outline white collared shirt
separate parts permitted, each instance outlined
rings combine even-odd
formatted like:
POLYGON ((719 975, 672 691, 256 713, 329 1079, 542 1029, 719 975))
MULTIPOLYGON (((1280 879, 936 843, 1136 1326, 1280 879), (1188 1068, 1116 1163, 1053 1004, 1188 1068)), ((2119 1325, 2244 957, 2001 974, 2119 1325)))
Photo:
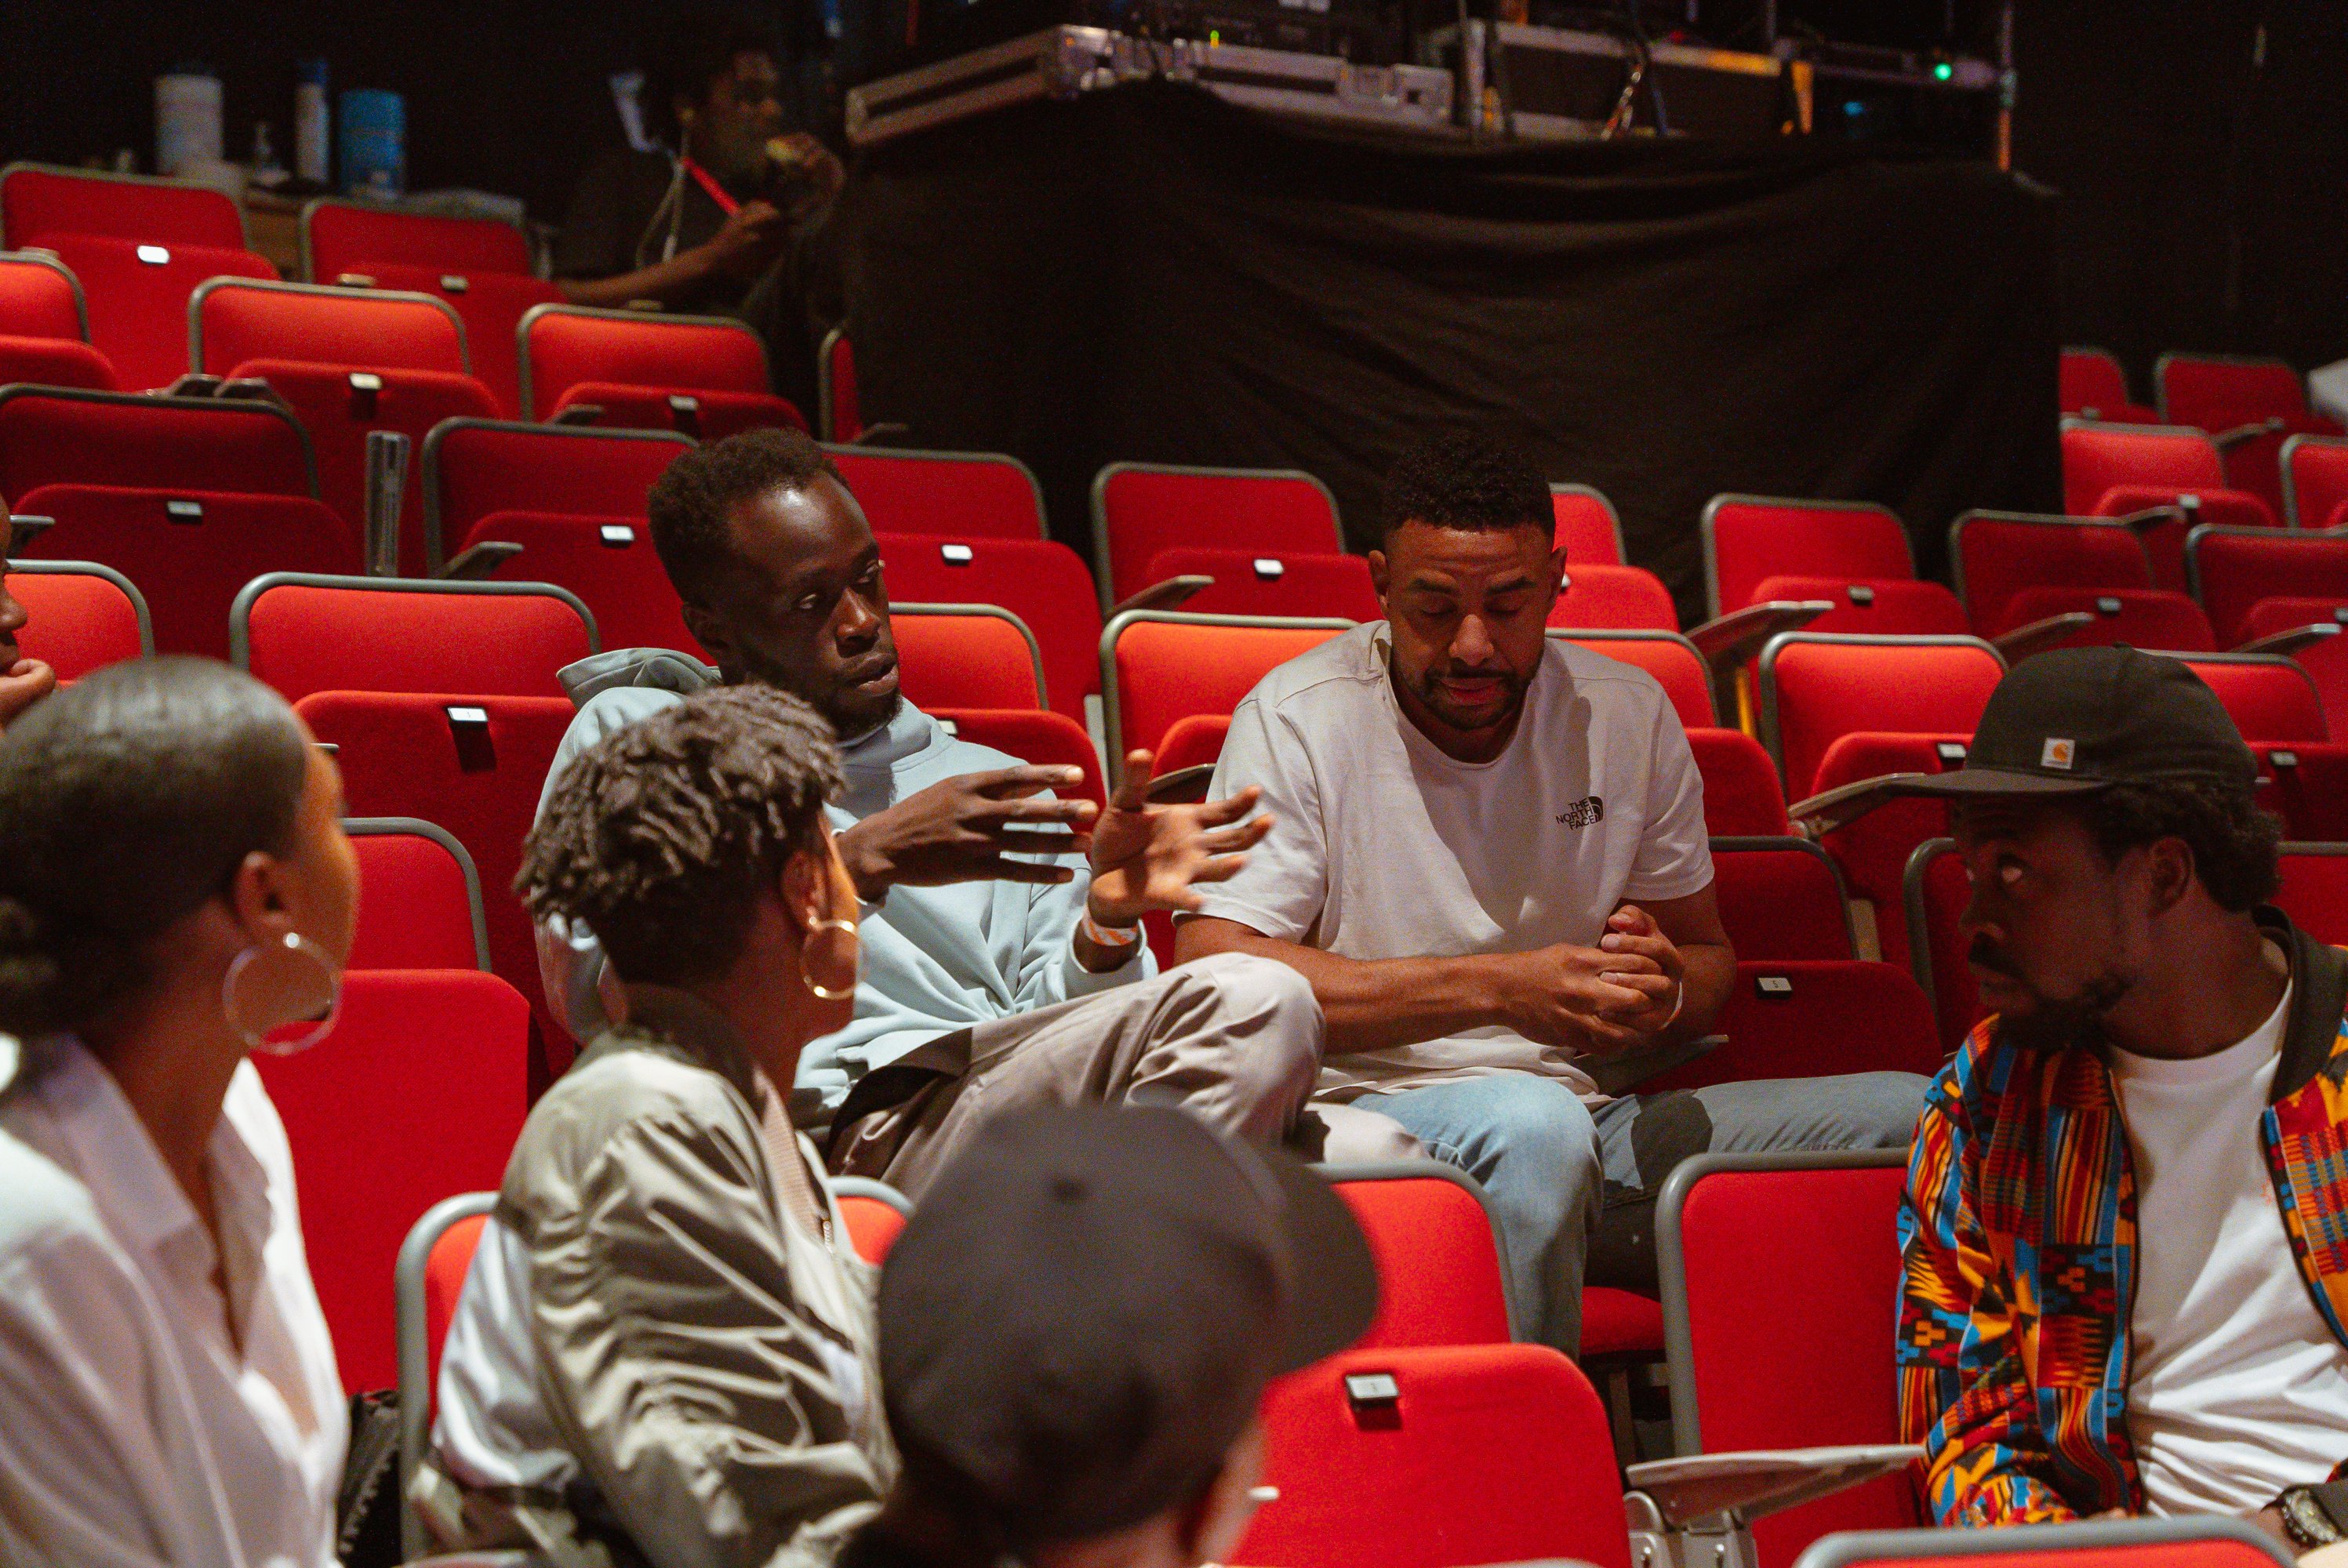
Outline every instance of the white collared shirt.
POLYGON ((0 1100, 0 1556, 108 1568, 164 1564, 182 1568, 324 1568, 333 1563, 335 1512, 349 1426, 332 1343, 308 1273, 285 1132, 252 1065, 237 1067, 207 1155, 221 1244, 218 1249, 111 1075, 78 1041, 56 1037, 27 1049, 46 1069, 0 1100))

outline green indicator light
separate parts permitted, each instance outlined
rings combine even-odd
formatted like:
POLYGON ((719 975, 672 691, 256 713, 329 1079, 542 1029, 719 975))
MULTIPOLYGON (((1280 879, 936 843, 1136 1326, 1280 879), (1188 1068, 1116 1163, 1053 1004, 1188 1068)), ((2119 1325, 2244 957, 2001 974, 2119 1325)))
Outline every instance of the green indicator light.
POLYGON ((1953 67, 1948 62, 1935 63, 1933 73, 1936 79, 1944 82, 1951 80, 1953 76, 1953 67))

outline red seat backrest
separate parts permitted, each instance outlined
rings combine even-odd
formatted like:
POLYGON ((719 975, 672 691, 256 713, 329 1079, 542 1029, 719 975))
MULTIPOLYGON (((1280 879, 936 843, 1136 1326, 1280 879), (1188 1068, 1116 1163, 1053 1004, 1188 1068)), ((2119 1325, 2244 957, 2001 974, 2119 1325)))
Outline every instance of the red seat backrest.
POLYGON ((562 697, 558 670, 597 651, 596 634, 582 605, 559 589, 539 584, 408 582, 402 579, 273 576, 249 583, 232 610, 232 641, 236 662, 294 701, 317 692, 438 692, 562 697))
POLYGON ((1041 491, 1032 473, 1014 458, 994 454, 927 453, 832 446, 826 449, 875 531, 957 538, 987 537, 1026 539, 1045 538, 1041 491))
POLYGON ((471 375, 433 371, 383 369, 258 358, 235 364, 232 375, 263 380, 293 411, 308 436, 316 458, 321 498, 355 530, 365 527, 367 436, 377 430, 407 434, 412 444, 400 517, 398 561, 400 576, 421 578, 429 575, 420 465, 413 457, 430 432, 446 419, 494 419, 498 407, 487 388, 471 375))
POLYGON ((5 589, 24 609, 28 619, 16 636, 22 655, 49 663, 61 682, 76 680, 107 664, 144 656, 153 651, 149 609, 134 586, 121 575, 97 564, 11 559, 6 568, 5 589))
POLYGON ((123 386, 140 390, 165 386, 190 369, 188 324, 191 297, 201 284, 218 276, 274 281, 276 270, 263 258, 242 250, 147 243, 121 238, 79 234, 50 234, 44 241, 80 278, 89 303, 90 343, 108 356, 123 386))
POLYGON ((346 1389, 386 1388, 396 1382, 393 1280, 395 1259, 408 1231, 427 1208, 448 1196, 497 1187, 528 1111, 529 1009, 515 989, 495 976, 466 969, 354 971, 344 978, 341 1016, 329 1036, 297 1056, 253 1058, 285 1127, 298 1187, 308 1266, 333 1336, 346 1389))
POLYGON ((583 516, 536 511, 500 511, 478 520, 458 546, 458 553, 486 540, 519 543, 522 551, 497 565, 492 580, 551 582, 577 595, 593 615, 599 641, 607 649, 668 647, 704 660, 708 656, 684 622, 681 601, 653 547, 644 518, 583 516))
POLYGON ((1509 1312, 1493 1224, 1483 1201, 1468 1179, 1446 1168, 1424 1172, 1406 1164, 1361 1170, 1333 1164, 1323 1171, 1360 1225, 1377 1269, 1380 1299, 1376 1318, 1354 1348, 1356 1351, 1385 1347, 1508 1343, 1510 1339, 1509 1312))
POLYGON ((886 1202, 874 1197, 840 1194, 833 1198, 858 1255, 865 1262, 877 1266, 883 1263, 907 1222, 905 1216, 886 1202))
POLYGON ((908 603, 891 606, 891 624, 900 661, 900 684, 905 699, 922 708, 1041 709, 1046 691, 1037 647, 1030 630, 1011 612, 985 606, 908 603))
POLYGON ((2334 738, 2348 737, 2348 594, 2322 598, 2277 597, 2258 601, 2240 624, 2245 641, 2310 625, 2329 624, 2343 627, 2342 633, 2297 650, 2291 656, 2313 678, 2324 707, 2329 731, 2334 738))
POLYGON ((2114 520, 1974 511, 1961 516, 1951 528, 1951 556, 1975 634, 1992 638, 2025 622, 2010 607, 2015 594, 2033 587, 2069 587, 2114 589, 2151 589, 2154 579, 2143 546, 2132 530, 2114 520))
POLYGON ((305 206, 300 218, 304 272, 314 282, 330 282, 343 272, 366 271, 382 263, 403 263, 445 272, 529 274, 533 267, 529 240, 520 228, 509 222, 399 211, 365 203, 317 200, 305 206))
POLYGON ((317 492, 310 446, 301 425, 283 410, 256 400, 168 399, 130 395, 22 387, 0 389, 0 495, 15 499, 48 484, 82 484, 315 497, 317 492))
POLYGON ((1563 589, 1549 614, 1547 624, 1551 628, 1677 630, 1679 617, 1669 591, 1654 575, 1640 568, 1598 564, 1578 565, 1568 563, 1563 589))
POLYGON ((190 182, 20 164, 0 172, 0 240, 11 250, 49 245, 48 236, 63 233, 112 236, 141 241, 241 249, 245 243, 242 215, 235 202, 220 191, 190 182))
POLYGON ((1691 730, 1716 725, 1710 671, 1703 657, 1684 635, 1662 630, 1551 630, 1548 634, 1617 661, 1641 666, 1659 680, 1684 727, 1691 730))
POLYGON ((304 497, 240 495, 204 491, 61 485, 43 487, 22 498, 18 510, 54 518, 57 525, 32 537, 20 553, 38 559, 98 561, 119 570, 138 586, 149 609, 156 651, 226 660, 231 654, 230 611, 244 584, 268 572, 353 573, 362 566, 357 533, 318 501, 304 497))
POLYGON ((625 518, 645 516, 650 487, 691 442, 672 433, 586 429, 522 423, 464 420, 443 423, 425 441, 420 457, 427 557, 438 568, 480 519, 499 511, 531 511, 625 518))
POLYGON ((1843 886, 1832 862, 1818 846, 1797 836, 1773 838, 1715 838, 1712 845, 1715 892, 1724 925, 1739 958, 1779 960, 1804 959, 1848 959, 1856 957, 1843 886))
POLYGON ((1599 1568, 1630 1568, 1620 1484, 1603 1408, 1588 1380, 1563 1355, 1543 1345, 1491 1345, 1373 1349, 1334 1356, 1272 1384, 1262 1405, 1267 1452, 1262 1480, 1280 1494, 1259 1512, 1231 1555, 1232 1562, 1298 1568, 1450 1568, 1461 1564, 1574 1559, 1599 1568), (1358 1374, 1389 1378, 1398 1398, 1355 1405, 1346 1381, 1358 1374))
POLYGON ((591 405, 598 412, 587 423, 598 428, 671 431, 696 441, 716 441, 755 429, 808 430, 805 417, 792 402, 768 393, 697 389, 683 391, 582 380, 566 388, 549 418, 591 405))
POLYGON ((1269 552, 1323 553, 1345 549, 1334 499, 1320 480, 1302 471, 1199 468, 1115 463, 1097 474, 1092 491, 1100 572, 1111 601, 1120 601, 1150 584, 1149 563, 1159 551, 1187 546, 1258 549, 1269 552))
POLYGON ((2276 900, 2293 920, 2321 940, 2337 946, 2348 946, 2348 845, 2334 845, 2285 844, 2281 858, 2281 886, 2276 900))
POLYGON ((827 442, 853 443, 863 431, 851 342, 841 329, 834 329, 826 338, 820 349, 819 370, 822 436, 827 442))
POLYGON ((1158 551, 1142 575, 1152 585, 1179 576, 1200 575, 1213 579, 1212 585, 1181 601, 1181 608, 1192 613, 1266 617, 1334 616, 1358 620, 1381 620, 1385 612, 1375 593, 1365 559, 1349 554, 1262 551, 1234 548, 1181 547, 1158 551))
POLYGON ((2095 617, 2094 623, 2071 633, 2047 647, 2078 647, 2115 644, 2181 651, 2216 651, 2216 636, 2202 608, 2183 593, 2158 589, 2116 589, 2072 587, 2044 587, 2023 589, 2007 601, 2017 627, 2062 614, 2085 613, 2095 617))
POLYGON ((1710 500, 1703 514, 1708 603, 1715 617, 1754 602, 1756 588, 1768 576, 1798 574, 1860 580, 1911 578, 1915 575, 1908 536, 1897 514, 1874 503, 1815 501, 1723 494, 1710 500))
POLYGON ((20 383, 103 391, 116 391, 118 382, 110 361, 102 353, 85 343, 68 337, 33 337, 0 335, 0 385, 20 383))
MULTIPOLYGON (((1879 952, 1893 962, 1907 960, 1910 938, 1904 914, 1903 876, 1917 845, 1949 833, 1947 807, 1938 800, 1894 799, 1828 834, 1819 842, 1841 869, 1852 896, 1871 904, 1879 952)), ((1968 731, 1910 734, 1861 731, 1835 738, 1821 760, 1810 789, 1816 794, 1861 781, 1900 773, 1938 774, 1962 766, 1972 736, 1968 731)))
POLYGON ((318 281, 331 282, 363 278, 375 287, 428 294, 449 304, 465 324, 474 374, 497 398, 501 417, 512 419, 520 415, 519 323, 528 311, 539 305, 560 302, 563 297, 555 283, 518 272, 452 270, 437 267, 375 261, 347 272, 319 272, 318 281))
POLYGON ((1895 964, 1851 959, 1826 960, 1746 961, 1740 949, 1735 985, 1715 1029, 1727 1037, 1725 1045, 1638 1086, 1642 1094, 1729 1082, 1880 1071, 1929 1075, 1938 1071, 1947 1055, 1941 1043, 1931 1001, 1910 971, 1895 964))
POLYGON ((249 360, 278 360, 370 369, 400 369, 469 374, 467 339, 461 322, 446 303, 431 295, 233 279, 210 281, 196 290, 189 304, 190 369, 224 376, 249 360))
POLYGON ((1961 600, 1941 583, 1906 579, 1852 579, 1837 577, 1772 575, 1761 580, 1753 589, 1755 603, 1776 600, 1826 600, 1835 607, 1804 629, 1818 633, 1889 636, 1969 634, 1972 629, 1961 600))
POLYGON ((77 281, 62 262, 46 256, 0 252, 0 334, 88 342, 87 305, 77 281))
POLYGON ((2124 417, 2124 411, 2134 406, 2123 368, 2110 353, 2096 348, 2066 347, 2061 351, 2058 374, 2062 414, 2112 419, 2124 417))
MULTIPOLYGON (((531 925, 511 886, 555 751, 576 712, 568 699, 328 691, 304 696, 295 706, 318 740, 336 745, 348 807, 353 815, 417 817, 442 827, 462 844, 476 865, 483 896, 492 968, 526 997, 561 1064, 568 1061, 566 1040, 546 1010, 531 925)), ((532 1054, 533 1088, 542 1085, 549 1063, 532 1054)), ((496 1173, 472 1186, 495 1186, 496 1173)))
POLYGON ((2291 532, 2211 528, 2194 530, 2188 551, 2194 588, 2223 647, 2234 647, 2250 636, 2245 626, 2259 601, 2271 598, 2348 598, 2348 531, 2291 532))
POLYGON ((359 863, 361 894, 358 927, 348 964, 351 968, 482 968, 486 938, 477 873, 462 845, 433 825, 415 819, 351 819, 344 824, 359 863))
POLYGON ((1264 620, 1191 618, 1170 612, 1144 612, 1118 618, 1105 633, 1107 699, 1107 745, 1113 765, 1121 761, 1124 753, 1138 748, 1154 749, 1178 720, 1200 713, 1228 715, 1269 671, 1350 629, 1333 620, 1317 625, 1264 620))
POLYGON ((425 1316, 427 1381, 426 1390, 427 1401, 437 1399, 441 1352, 488 1217, 487 1214, 461 1217, 443 1230, 428 1253, 425 1275, 425 1316))
POLYGON ((1085 781, 1075 789, 1057 791, 1064 797, 1082 797, 1104 807, 1107 796, 1100 760, 1085 728, 1061 712, 1034 709, 987 709, 945 707, 926 709, 935 719, 953 725, 959 737, 1039 766, 1066 765, 1081 769, 1085 781))
POLYGON ((771 390, 764 345, 755 331, 736 318, 652 316, 632 312, 594 310, 565 304, 547 304, 530 310, 520 323, 520 375, 522 418, 541 418, 560 405, 565 390, 581 382, 595 382, 658 388, 768 394, 771 390))
POLYGON ((2161 354, 2155 366, 2156 395, 2164 418, 2172 424, 2197 427, 2213 433, 2271 417, 2293 417, 2308 413, 2305 386, 2297 371, 2282 360, 2197 355, 2171 353, 2161 354))
POLYGON ((1554 546, 1567 550, 1568 565, 1627 565, 1619 517, 1608 497, 1593 487, 1576 484, 1551 484, 1550 488, 1554 523, 1554 546))
POLYGON ((1016 615, 1035 635, 1043 657, 1046 692, 1055 710, 1083 723, 1085 697, 1097 688, 1100 615, 1093 581, 1080 557, 1065 544, 1046 539, 881 534, 877 537, 891 599, 917 603, 994 604, 1016 615))
POLYGON ((1953 853, 1953 841, 1938 837, 1919 845, 1905 872, 1907 922, 1914 949, 1910 968, 1931 998, 1941 1048, 1953 1053, 1983 1015, 1977 984, 1966 962, 1970 946, 1960 921, 1971 897, 1971 883, 1962 861, 1953 853))
POLYGON ((2348 527, 2348 438, 2300 435, 2287 442, 2281 456, 2282 487, 2290 527, 2309 530, 2348 527))
POLYGON ((2074 516, 2097 516, 2105 493, 2119 487, 2146 487, 2188 492, 2226 489, 2226 476, 2218 450, 2203 432, 2185 428, 2066 424, 2060 437, 2065 485, 2065 512, 2074 516))
POLYGON ((2291 661, 2271 655, 2204 655, 2183 660, 2212 688, 2248 743, 2324 742, 2331 737, 2321 698, 2306 670, 2291 661))
POLYGON ((1220 748, 1227 737, 1231 722, 1228 714, 1195 714, 1179 719, 1166 731, 1155 753, 1156 773, 1164 774, 1200 764, 1213 764, 1219 761, 1220 748))
MULTIPOLYGON (((1904 1156, 1888 1151, 1880 1155, 1807 1156, 1802 1163, 1833 1162, 1841 1168, 1751 1170, 1719 1169, 1734 1163, 1770 1163, 1770 1156, 1705 1156, 1684 1167, 1659 1204, 1658 1225, 1667 1325, 1675 1317, 1685 1326, 1687 1355, 1673 1357, 1674 1428, 1682 1453, 1899 1442, 1893 1337, 1901 1267, 1894 1223, 1905 1181, 1904 1156)), ((1900 1473, 1758 1521, 1754 1531, 1762 1563, 1786 1568, 1818 1537, 1837 1530, 1900 1527, 1921 1522, 1912 1479, 1900 1473)), ((1801 1010, 1796 999, 1766 1005, 1787 1016, 1801 1010)))
POLYGON ((1775 764, 1756 741, 1740 731, 1704 726, 1686 730, 1689 744, 1704 784, 1704 804, 1707 832, 1714 836, 1774 836, 1790 832, 1782 788, 1775 764))
POLYGON ((1827 749, 1838 736, 1854 732, 1970 734, 2004 668, 1994 650, 1971 639, 1874 640, 1828 638, 1797 632, 1772 641, 1761 660, 1761 725, 1764 737, 1779 762, 1789 800, 1809 796, 1827 749))

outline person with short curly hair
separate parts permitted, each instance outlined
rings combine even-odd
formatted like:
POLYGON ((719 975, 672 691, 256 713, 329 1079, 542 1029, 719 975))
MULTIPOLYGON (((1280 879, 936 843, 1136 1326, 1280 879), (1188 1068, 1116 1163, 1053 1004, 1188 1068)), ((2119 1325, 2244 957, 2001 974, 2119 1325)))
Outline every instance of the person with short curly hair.
POLYGON ((434 1445, 411 1492, 429 1529, 451 1550, 592 1542, 612 1560, 685 1565, 822 1564, 878 1505, 896 1470, 880 1404, 870 1269, 858 1259, 825 1186, 820 1156, 790 1125, 784 1096, 807 1042, 849 1021, 858 965, 857 901, 823 809, 843 784, 829 724, 799 700, 758 684, 712 688, 608 735, 568 766, 529 838, 515 886, 533 914, 583 924, 608 954, 615 1020, 534 1107, 512 1156, 445 1341, 434 1445))

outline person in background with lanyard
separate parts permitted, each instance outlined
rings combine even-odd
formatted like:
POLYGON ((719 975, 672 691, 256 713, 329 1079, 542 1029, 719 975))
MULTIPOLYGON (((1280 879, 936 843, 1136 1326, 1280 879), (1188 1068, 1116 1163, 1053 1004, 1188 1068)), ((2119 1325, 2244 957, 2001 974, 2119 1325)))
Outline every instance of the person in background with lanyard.
POLYGON ((785 132, 782 85, 770 30, 731 12, 695 11, 680 15, 647 72, 642 100, 653 133, 675 152, 622 148, 591 164, 581 179, 553 253, 553 276, 571 303, 617 309, 645 299, 678 313, 732 313, 789 251, 797 233, 826 210, 845 177, 837 159, 810 135, 785 132))

